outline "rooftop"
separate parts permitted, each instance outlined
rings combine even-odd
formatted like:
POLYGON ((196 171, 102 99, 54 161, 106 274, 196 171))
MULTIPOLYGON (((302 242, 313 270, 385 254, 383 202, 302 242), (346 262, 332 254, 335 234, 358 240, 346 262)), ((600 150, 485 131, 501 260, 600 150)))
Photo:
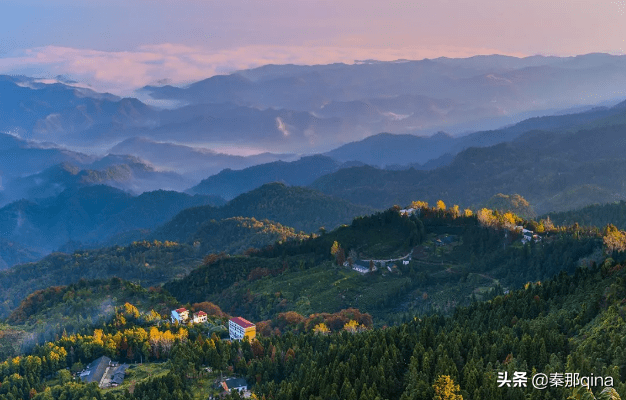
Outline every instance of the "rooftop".
POLYGON ((102 356, 91 363, 87 368, 88 374, 84 375, 81 374, 81 378, 83 381, 88 383, 95 382, 99 384, 108 366, 111 361, 111 359, 105 356, 102 356))
POLYGON ((184 308, 178 308, 180 309, 176 309, 175 311, 180 314, 181 313, 188 311, 184 308))
POLYGON ((246 386, 247 386, 247 383, 245 379, 241 378, 231 378, 224 381, 224 382, 230 390, 231 389, 246 386))
POLYGON ((249 321, 243 318, 239 317, 234 317, 229 320, 240 326, 244 328, 254 327, 255 325, 249 321))

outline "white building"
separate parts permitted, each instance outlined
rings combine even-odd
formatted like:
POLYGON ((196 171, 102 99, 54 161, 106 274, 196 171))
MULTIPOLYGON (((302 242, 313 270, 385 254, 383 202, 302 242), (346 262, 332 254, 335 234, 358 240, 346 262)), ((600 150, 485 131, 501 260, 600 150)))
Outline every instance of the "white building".
POLYGON ((178 308, 180 309, 172 310, 171 315, 171 319, 172 323, 176 323, 177 322, 180 324, 185 323, 188 321, 189 317, 189 311, 184 308, 178 308))
POLYGON ((200 323, 207 322, 207 315, 204 311, 200 311, 198 312, 193 314, 193 323, 200 323))
POLYGON ((229 320, 229 335, 231 340, 241 340, 247 336, 251 340, 256 337, 256 326, 252 323, 244 318, 238 317, 234 317, 229 320))

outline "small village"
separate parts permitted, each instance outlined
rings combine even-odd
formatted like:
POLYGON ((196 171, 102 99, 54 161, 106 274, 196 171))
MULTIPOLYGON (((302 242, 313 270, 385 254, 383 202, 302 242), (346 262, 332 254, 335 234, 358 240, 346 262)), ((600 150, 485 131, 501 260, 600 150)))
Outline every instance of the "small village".
MULTIPOLYGON (((120 364, 105 356, 101 356, 92 362, 80 372, 76 373, 75 377, 86 383, 96 383, 99 388, 104 389, 116 388, 123 384, 129 370, 136 368, 137 364, 120 364)), ((256 339, 256 325, 241 317, 231 317, 228 322, 228 328, 229 336, 227 341, 247 340, 251 341, 256 339)), ((250 398, 252 394, 247 381, 243 378, 235 376, 224 376, 220 373, 212 386, 223 394, 228 393, 233 390, 238 391, 243 398, 250 398)), ((186 308, 181 307, 171 311, 170 320, 172 324, 189 325, 208 323, 208 316, 206 312, 200 311, 190 314, 186 308)), ((213 373, 212 367, 205 367, 203 372, 213 373)), ((210 395, 208 399, 219 398, 210 395)))

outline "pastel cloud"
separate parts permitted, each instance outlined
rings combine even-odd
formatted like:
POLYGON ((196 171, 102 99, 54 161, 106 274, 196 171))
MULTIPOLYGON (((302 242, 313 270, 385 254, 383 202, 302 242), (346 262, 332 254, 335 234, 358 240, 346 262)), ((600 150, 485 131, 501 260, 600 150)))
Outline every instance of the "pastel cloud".
MULTIPOLYGON (((216 51, 182 44, 165 43, 141 46, 132 51, 104 51, 54 46, 40 47, 14 52, 0 59, 0 73, 36 75, 42 77, 66 75, 99 91, 106 91, 120 95, 132 95, 134 90, 146 85, 164 81, 180 85, 203 79, 215 75, 268 64, 324 64, 337 62, 352 63, 356 60, 370 59, 383 60, 436 58, 441 56, 454 57, 467 57, 479 54, 503 53, 494 49, 445 46, 430 47, 417 47, 369 48, 354 46, 286 46, 264 45, 245 46, 216 51)), ((510 55, 524 56, 518 53, 510 55)))

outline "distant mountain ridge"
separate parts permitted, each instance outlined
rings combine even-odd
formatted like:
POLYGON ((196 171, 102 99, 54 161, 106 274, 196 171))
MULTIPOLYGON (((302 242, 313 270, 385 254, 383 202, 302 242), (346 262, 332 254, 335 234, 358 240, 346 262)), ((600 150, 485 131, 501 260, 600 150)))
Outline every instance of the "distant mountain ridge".
POLYGON ((257 188, 267 183, 276 182, 282 182, 292 186, 305 186, 311 183, 320 176, 333 172, 341 168, 341 164, 330 157, 316 155, 303 157, 296 161, 289 162, 279 161, 253 166, 237 171, 226 169, 217 174, 204 179, 197 185, 188 190, 189 193, 196 194, 218 195, 227 199, 231 199, 241 194, 257 188))
POLYGON ((136 157, 109 155, 88 164, 84 164, 80 166, 67 162, 52 166, 38 173, 9 181, 4 187, 4 197, 0 202, 5 204, 10 201, 22 198, 32 200, 42 199, 55 196, 67 189, 71 190, 97 184, 104 184, 137 194, 147 191, 163 188, 182 190, 190 183, 176 173, 157 171, 151 166, 136 157))
POLYGON ((577 130, 570 127, 564 130, 546 131, 537 130, 523 134, 513 141, 482 148, 472 147, 460 152, 449 165, 429 171, 420 171, 413 169, 398 171, 385 171, 370 167, 359 167, 344 169, 319 178, 310 187, 355 203, 379 208, 393 204, 407 205, 414 200, 436 201, 444 198, 464 206, 480 204, 499 193, 518 193, 530 202, 538 213, 567 210, 595 203, 604 203, 626 199, 622 184, 626 184, 626 162, 623 155, 626 150, 623 135, 626 125, 619 124, 624 112, 622 107, 621 114, 615 114, 601 125, 577 130), (614 124, 605 122, 615 120, 614 124))
POLYGON ((342 162, 354 160, 375 166, 398 165, 411 165, 415 167, 431 162, 447 154, 454 155, 463 150, 470 147, 485 147, 500 143, 512 141, 524 133, 534 130, 554 131, 558 130, 575 129, 600 125, 626 123, 620 120, 626 101, 611 107, 596 107, 586 111, 563 114, 529 118, 510 126, 488 131, 479 131, 463 136, 455 137, 444 132, 439 132, 431 136, 422 136, 381 133, 356 142, 346 144, 324 154, 342 162))
MULTIPOLYGON (((141 91, 156 98, 174 100, 184 106, 167 110, 156 109, 134 98, 122 98, 77 87, 60 77, 53 85, 33 78, 0 76, 0 115, 6 116, 0 122, 0 132, 11 132, 13 136, 56 144, 57 150, 38 145, 39 151, 20 149, 16 155, 23 171, 5 165, 0 154, 0 169, 8 181, 11 172, 21 177, 39 172, 52 165, 82 157, 57 151, 61 146, 87 153, 102 153, 104 148, 135 155, 151 162, 159 170, 176 172, 197 182, 226 168, 238 169, 265 162, 294 160, 283 155, 323 153, 382 132, 427 136, 436 131, 444 131, 454 136, 510 125, 527 118, 555 113, 568 108, 585 106, 585 94, 593 92, 598 103, 612 100, 622 87, 626 90, 626 57, 596 54, 574 57, 533 57, 521 58, 497 56, 393 62, 366 62, 312 66, 268 66, 205 79, 183 88, 167 87, 146 87, 141 91), (252 154, 272 151, 281 155, 246 159, 221 154, 234 146, 252 154), (43 160, 55 157, 54 162, 36 160, 35 153, 43 160), (212 149, 216 154, 194 150, 212 149), (189 157, 188 165, 179 160, 189 157)), ((373 165, 404 165, 423 166, 428 162, 475 145, 489 145, 513 139, 509 131, 504 137, 475 137, 467 142, 437 138, 400 146, 381 147, 380 155, 369 154, 368 146, 356 149, 343 148, 330 156, 341 162, 354 160, 373 165), (390 155, 395 149, 399 156, 390 155)), ((541 124, 532 129, 549 129, 541 124)))
POLYGON ((57 196, 36 203, 24 200, 12 203, 0 209, 0 238, 16 242, 45 253, 55 250, 69 242, 74 242, 85 245, 104 242, 107 238, 125 231, 137 229, 149 229, 167 221, 180 211, 189 207, 210 204, 222 204, 207 196, 193 196, 176 192, 161 191, 148 192, 136 197, 118 189, 103 185, 96 185, 65 190, 57 196))
MULTIPOLYGON (((228 75, 216 76, 194 83, 184 88, 147 86, 142 90, 157 99, 171 99, 199 105, 213 105, 230 103, 250 108, 289 110, 293 112, 308 112, 320 118, 338 118, 342 125, 341 138, 344 143, 362 139, 378 132, 426 134, 440 129, 457 135, 463 132, 491 129, 562 109, 584 105, 580 100, 584 93, 597 93, 599 102, 615 98, 615 91, 602 88, 626 86, 625 57, 602 54, 588 54, 575 57, 547 57, 537 56, 522 58, 499 56, 483 56, 464 59, 439 59, 401 62, 365 62, 352 65, 340 64, 313 66, 265 66, 228 75)), ((328 145, 339 143, 329 130, 326 135, 328 145)), ((311 132, 313 141, 323 132, 311 132)))
POLYGON ((73 151, 51 144, 38 143, 22 139, 9 134, 0 133, 0 206, 19 199, 24 198, 32 200, 56 195, 66 189, 81 186, 103 183, 136 193, 159 189, 182 190, 190 186, 193 182, 184 178, 175 172, 158 170, 143 160, 134 156, 109 154, 103 157, 85 154, 73 151))
POLYGON ((239 169, 279 160, 291 160, 295 156, 291 154, 281 154, 265 153, 248 156, 241 156, 221 153, 200 147, 200 148, 165 142, 158 142, 145 137, 132 137, 117 144, 109 150, 109 154, 131 154, 149 162, 153 165, 171 171, 176 171, 188 179, 196 181, 218 173, 226 168, 239 169))

